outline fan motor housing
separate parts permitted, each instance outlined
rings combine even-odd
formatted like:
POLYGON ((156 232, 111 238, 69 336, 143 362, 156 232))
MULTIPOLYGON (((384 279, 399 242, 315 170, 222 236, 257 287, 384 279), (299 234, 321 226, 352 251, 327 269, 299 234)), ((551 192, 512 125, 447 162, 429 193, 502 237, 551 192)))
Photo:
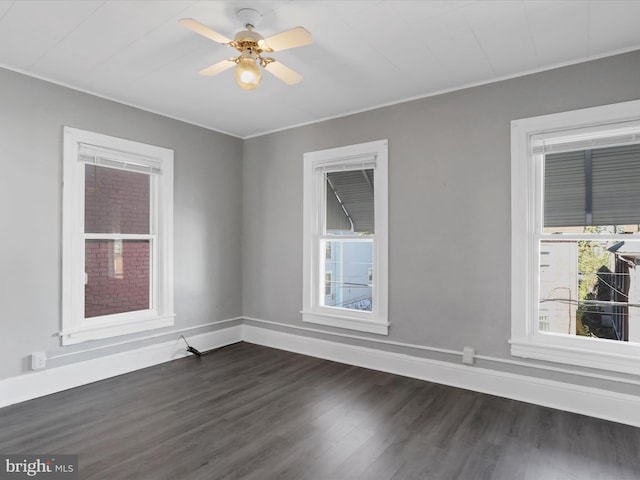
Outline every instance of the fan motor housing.
POLYGON ((235 35, 233 45, 235 48, 242 52, 249 50, 259 54, 266 50, 270 51, 266 45, 263 36, 253 30, 247 29, 239 32, 235 35))
POLYGON ((265 41, 264 40, 263 36, 256 32, 252 30, 246 30, 238 32, 235 36, 233 40, 237 43, 244 42, 249 43, 253 43, 257 44, 261 41, 265 41))

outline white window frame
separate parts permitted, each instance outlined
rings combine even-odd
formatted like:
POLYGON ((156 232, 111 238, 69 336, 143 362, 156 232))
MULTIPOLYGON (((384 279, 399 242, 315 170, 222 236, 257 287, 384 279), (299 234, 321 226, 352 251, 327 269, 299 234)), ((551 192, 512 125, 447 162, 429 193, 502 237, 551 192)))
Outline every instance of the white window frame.
MULTIPOLYGON (((64 126, 63 139, 63 220, 62 245, 62 329, 59 333, 63 345, 68 345, 171 326, 174 322, 173 277, 173 150, 64 126), (85 163, 79 159, 81 145, 99 150, 104 149, 121 161, 124 169, 127 162, 136 169, 150 169, 161 174, 150 174, 151 188, 150 196, 151 226, 150 309, 102 316, 84 319, 84 289, 86 276, 84 271, 85 239, 92 235, 84 233, 85 163)), ((100 235, 100 238, 127 239, 127 234, 100 235)))
POLYGON ((381 140, 365 143, 306 153, 304 155, 303 238, 303 299, 302 320, 306 322, 378 334, 387 335, 389 327, 388 316, 388 140, 381 140), (373 261, 376 271, 376 281, 372 287, 373 305, 372 311, 360 311, 336 307, 323 306, 321 301, 324 290, 323 264, 326 260, 324 246, 326 240, 348 240, 354 237, 328 237, 321 234, 326 208, 325 191, 326 187, 325 172, 330 171, 351 170, 361 168, 366 162, 367 168, 374 168, 374 210, 375 234, 364 237, 368 240, 373 238, 373 261))
POLYGON ((540 259, 538 244, 542 236, 543 155, 539 144, 542 138, 543 150, 553 150, 553 144, 590 141, 596 146, 605 141, 609 145, 618 141, 628 141, 630 134, 640 141, 640 100, 511 121, 511 201, 512 212, 511 261, 511 354, 517 356, 626 373, 640 374, 640 344, 593 338, 539 332, 538 290, 540 259))

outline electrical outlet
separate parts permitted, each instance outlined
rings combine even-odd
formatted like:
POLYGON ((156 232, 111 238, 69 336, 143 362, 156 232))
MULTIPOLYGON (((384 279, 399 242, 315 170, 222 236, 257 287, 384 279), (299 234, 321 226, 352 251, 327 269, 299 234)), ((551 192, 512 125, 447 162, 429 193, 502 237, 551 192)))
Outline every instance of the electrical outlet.
POLYGON ((36 352, 31 355, 31 369, 34 370, 42 369, 46 367, 46 361, 47 357, 45 352, 36 352))
POLYGON ((475 352, 473 348, 471 347, 464 347, 463 352, 463 363, 471 365, 474 363, 474 358, 475 352))

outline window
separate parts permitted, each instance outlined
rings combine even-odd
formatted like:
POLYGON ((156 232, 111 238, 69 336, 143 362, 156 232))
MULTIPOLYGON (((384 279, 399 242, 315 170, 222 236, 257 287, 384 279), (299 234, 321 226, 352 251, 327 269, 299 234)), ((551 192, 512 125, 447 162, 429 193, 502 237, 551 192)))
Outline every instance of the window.
POLYGON ((387 140, 307 153, 304 157, 304 278, 303 321, 381 334, 388 334, 387 307, 387 140), (377 280, 373 282, 373 269, 377 280))
POLYGON ((327 242, 326 245, 326 260, 331 261, 329 260, 333 260, 332 245, 332 243, 331 242, 327 242))
MULTIPOLYGON (((333 294, 333 290, 332 273, 333 272, 329 271, 325 273, 325 296, 330 296, 333 294)), ((327 301, 325 298, 325 302, 327 301)))
POLYGON ((513 355, 636 374, 640 372, 640 100, 612 105, 512 121, 512 322, 511 351, 513 355))
POLYGON ((72 128, 64 127, 63 252, 63 283, 62 342, 66 345, 173 325, 172 259, 173 151, 167 149, 72 128))

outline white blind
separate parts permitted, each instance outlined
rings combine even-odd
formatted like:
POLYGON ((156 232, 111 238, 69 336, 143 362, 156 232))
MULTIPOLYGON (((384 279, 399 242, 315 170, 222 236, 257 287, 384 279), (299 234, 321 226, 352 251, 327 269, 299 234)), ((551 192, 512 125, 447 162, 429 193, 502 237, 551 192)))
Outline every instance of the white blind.
POLYGON ((640 143, 640 121, 630 121, 608 125, 605 129, 601 126, 593 127, 586 127, 572 130, 571 133, 563 134, 563 132, 552 132, 533 135, 531 139, 531 150, 534 155, 574 151, 578 151, 608 147, 630 145, 640 143))
POLYGON ((359 170, 374 169, 376 166, 376 155, 369 155, 350 158, 352 157, 331 160, 324 163, 317 163, 314 168, 314 171, 318 173, 333 172, 344 171, 359 170), (354 162, 354 158, 358 160, 354 162))
POLYGON ((110 149, 106 149, 101 147, 80 143, 78 159, 81 162, 105 167, 114 168, 142 173, 159 175, 162 173, 161 162, 156 159, 110 149))

